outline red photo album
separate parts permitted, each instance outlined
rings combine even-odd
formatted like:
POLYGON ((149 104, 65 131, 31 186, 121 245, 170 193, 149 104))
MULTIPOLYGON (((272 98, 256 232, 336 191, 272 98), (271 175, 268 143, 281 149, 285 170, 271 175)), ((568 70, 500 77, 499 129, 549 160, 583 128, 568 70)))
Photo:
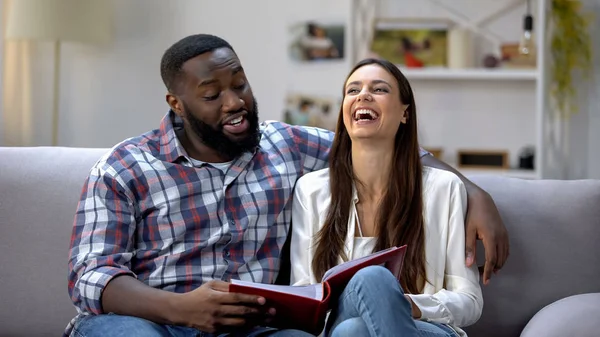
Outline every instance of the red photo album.
POLYGON ((230 292, 242 293, 262 296, 267 300, 266 306, 276 308, 276 314, 273 322, 268 325, 272 327, 303 330, 316 335, 322 331, 327 313, 337 302, 338 298, 347 284, 357 271, 367 266, 380 265, 384 266, 392 272, 399 281, 407 245, 400 247, 394 247, 374 253, 365 257, 349 261, 333 267, 326 272, 321 283, 303 286, 291 286, 256 283, 237 280, 231 280, 229 287, 230 292))

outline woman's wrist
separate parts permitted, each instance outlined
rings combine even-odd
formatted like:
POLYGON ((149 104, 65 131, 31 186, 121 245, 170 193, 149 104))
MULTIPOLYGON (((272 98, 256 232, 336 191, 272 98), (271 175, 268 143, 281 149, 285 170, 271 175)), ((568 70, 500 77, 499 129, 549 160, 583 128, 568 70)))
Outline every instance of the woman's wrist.
POLYGON ((406 299, 407 299, 411 306, 411 310, 412 316, 413 318, 417 319, 421 318, 422 314, 422 313, 419 308, 412 300, 410 296, 406 295, 405 294, 406 299))

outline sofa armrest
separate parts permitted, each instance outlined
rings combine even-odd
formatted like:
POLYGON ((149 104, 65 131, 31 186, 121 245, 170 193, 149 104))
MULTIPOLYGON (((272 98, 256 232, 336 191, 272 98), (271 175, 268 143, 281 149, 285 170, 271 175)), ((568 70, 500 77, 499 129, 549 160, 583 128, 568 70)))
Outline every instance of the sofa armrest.
POLYGON ((567 336, 590 337, 598 336, 598 326, 597 322, 600 321, 600 293, 591 293, 587 294, 574 295, 557 301, 548 305, 539 311, 528 323, 520 335, 522 337, 562 337, 567 336))

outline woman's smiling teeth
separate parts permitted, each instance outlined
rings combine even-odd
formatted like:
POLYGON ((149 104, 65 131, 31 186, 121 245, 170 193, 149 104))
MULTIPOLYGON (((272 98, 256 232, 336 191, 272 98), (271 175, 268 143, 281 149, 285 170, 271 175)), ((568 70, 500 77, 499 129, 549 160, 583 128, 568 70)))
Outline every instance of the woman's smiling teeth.
POLYGON ((357 121, 371 120, 375 120, 378 118, 378 114, 375 112, 369 109, 359 109, 355 111, 354 116, 354 120, 357 121))

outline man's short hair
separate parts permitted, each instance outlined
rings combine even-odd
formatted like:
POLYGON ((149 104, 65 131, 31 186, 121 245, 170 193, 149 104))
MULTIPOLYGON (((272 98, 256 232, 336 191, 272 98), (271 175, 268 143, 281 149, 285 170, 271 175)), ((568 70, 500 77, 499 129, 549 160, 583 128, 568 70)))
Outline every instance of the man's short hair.
POLYGON ((184 38, 180 40, 167 49, 163 55, 160 66, 162 79, 167 89, 172 92, 175 88, 181 75, 181 68, 186 61, 204 53, 209 52, 221 48, 228 48, 235 52, 229 43, 223 39, 214 35, 204 34, 196 34, 184 38))

